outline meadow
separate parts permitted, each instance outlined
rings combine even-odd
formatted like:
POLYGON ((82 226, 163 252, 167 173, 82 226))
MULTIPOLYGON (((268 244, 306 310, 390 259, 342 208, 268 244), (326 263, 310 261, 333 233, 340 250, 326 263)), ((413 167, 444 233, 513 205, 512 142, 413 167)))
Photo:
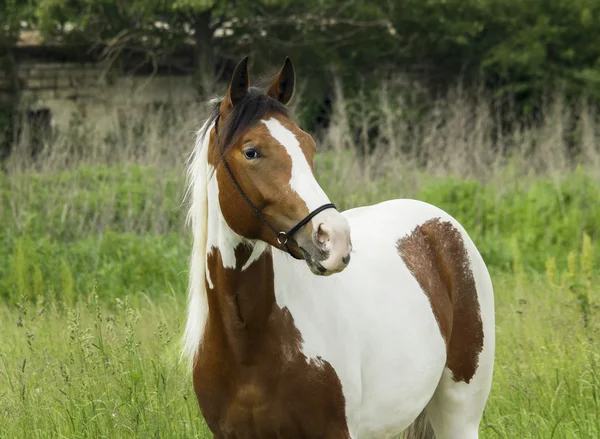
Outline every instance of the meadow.
MULTIPOLYGON (((181 109, 130 113, 125 119, 116 109, 111 134, 98 133, 82 120, 67 131, 47 139, 35 160, 30 157, 26 130, 0 178, 0 438, 198 438, 211 437, 200 415, 185 364, 179 362, 179 343, 184 323, 190 238, 185 222, 185 163, 207 108, 198 106, 181 109)), ((558 102, 549 103, 543 124, 520 127, 499 140, 493 129, 493 114, 484 103, 459 96, 443 101, 418 123, 407 123, 402 100, 382 93, 376 116, 338 95, 331 126, 319 134, 315 174, 330 197, 342 210, 401 196, 435 203, 463 222, 492 271, 496 299, 497 351, 493 389, 481 427, 482 438, 600 438, 600 309, 598 225, 600 221, 600 153, 594 113, 586 107, 571 113, 558 102), (370 127, 356 121, 379 125, 381 134, 375 141, 367 135, 370 127), (565 127, 577 124, 575 140, 565 135, 565 127)))

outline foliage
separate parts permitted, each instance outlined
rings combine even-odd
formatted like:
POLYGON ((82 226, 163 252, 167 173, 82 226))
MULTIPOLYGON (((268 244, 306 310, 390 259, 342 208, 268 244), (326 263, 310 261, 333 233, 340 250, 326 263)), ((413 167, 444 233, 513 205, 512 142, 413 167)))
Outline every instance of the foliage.
MULTIPOLYGON (((154 297, 168 291, 185 292, 190 237, 183 224, 185 206, 181 204, 183 181, 177 173, 166 174, 152 167, 130 166, 123 167, 88 166, 49 175, 29 174, 24 178, 0 178, 0 217, 3 227, 0 231, 0 259, 7 262, 0 265, 0 297, 15 303, 23 293, 29 297, 43 296, 45 300, 57 299, 69 303, 96 280, 102 294, 119 297, 125 294, 142 292, 154 297)), ((599 239, 596 224, 600 223, 600 191, 595 179, 579 170, 558 180, 537 179, 529 183, 517 180, 503 183, 502 187, 465 180, 425 177, 414 197, 441 207, 459 220, 470 234, 490 267, 504 271, 512 271, 515 261, 527 270, 543 271, 548 258, 553 257, 559 268, 568 266, 568 255, 574 243, 588 237, 586 258, 591 265, 600 258, 600 248, 591 244, 599 239)), ((331 153, 317 155, 316 171, 325 190, 341 209, 374 203, 399 196, 399 174, 383 174, 357 193, 340 183, 331 153)))
POLYGON ((582 321, 584 327, 588 327, 593 313, 598 306, 594 301, 592 297, 593 293, 592 289, 595 267, 592 241, 588 235, 584 233, 580 252, 574 251, 569 252, 567 258, 567 268, 559 277, 554 256, 546 262, 546 276, 549 284, 556 289, 560 288, 571 293, 581 313, 582 321))
POLYGON ((523 93, 531 93, 562 85, 570 95, 590 95, 596 99, 600 99, 600 59, 595 48, 600 44, 600 9, 597 2, 592 0, 577 0, 568 4, 557 0, 533 2, 505 1, 496 1, 491 4, 489 20, 498 36, 495 44, 488 47, 482 61, 482 66, 487 73, 503 85, 503 89, 523 93))
POLYGON ((28 20, 42 30, 49 39, 106 44, 104 55, 115 59, 125 52, 132 52, 154 64, 193 41, 195 49, 195 66, 205 70, 204 75, 217 73, 213 67, 217 58, 233 61, 250 52, 258 67, 279 65, 284 56, 292 54, 307 79, 306 109, 315 112, 323 95, 331 96, 334 72, 351 91, 372 86, 372 81, 390 72, 404 71, 436 93, 461 80, 468 87, 484 82, 491 91, 513 98, 525 114, 536 111, 545 92, 561 87, 571 97, 587 96, 598 102, 600 98, 600 60, 596 49, 600 44, 600 8, 595 0, 577 0, 567 3, 560 0, 539 0, 523 2, 516 0, 450 0, 356 1, 344 4, 331 0, 313 0, 306 2, 274 0, 228 2, 217 0, 140 1, 30 0, 23 2, 4 0, 4 32, 13 35, 21 20, 28 20))
POLYGON ((18 37, 22 21, 32 20, 37 0, 0 0, 0 56, 4 55, 2 52, 13 45, 18 37))
MULTIPOLYGON (((513 256, 510 241, 515 240, 522 255, 522 263, 528 268, 542 270, 548 256, 556 256, 563 267, 567 264, 566 256, 575 242, 580 242, 585 233, 597 240, 599 236, 596 223, 600 218, 600 192, 596 181, 583 173, 575 173, 559 181, 537 180, 529 184, 516 181, 512 187, 499 191, 492 184, 484 185, 471 181, 458 181, 450 179, 425 189, 421 197, 453 214, 461 222, 480 248, 486 260, 499 267, 510 268, 513 256)), ((599 251, 593 257, 600 257, 599 251)))
POLYGON ((151 168, 134 167, 111 168, 100 167, 85 167, 52 175, 28 175, 22 178, 0 178, 1 211, 6 222, 0 234, 4 250, 0 257, 9 263, 0 265, 0 297, 16 299, 22 294, 63 300, 70 304, 75 294, 83 291, 85 286, 96 280, 103 291, 110 291, 114 295, 121 295, 133 290, 155 295, 175 288, 180 291, 185 289, 185 277, 181 272, 185 267, 187 240, 178 234, 182 226, 180 206, 181 195, 175 190, 176 180, 164 185, 156 179, 160 172, 151 168), (158 190, 162 196, 158 204, 155 199, 158 190), (15 208, 21 212, 14 216, 15 208))

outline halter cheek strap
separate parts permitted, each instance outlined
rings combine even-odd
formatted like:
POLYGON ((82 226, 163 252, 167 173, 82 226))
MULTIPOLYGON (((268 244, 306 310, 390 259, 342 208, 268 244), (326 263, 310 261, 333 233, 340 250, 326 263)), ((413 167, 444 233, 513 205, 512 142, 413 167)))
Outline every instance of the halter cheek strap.
MULTIPOLYGON (((288 246, 289 239, 319 213, 330 208, 336 209, 335 205, 331 203, 325 204, 311 212, 288 231, 279 231, 275 228, 255 205, 251 201, 247 196, 236 179, 222 153, 221 158, 223 165, 241 196, 262 222, 273 232, 280 247, 285 247, 290 255, 296 259, 300 259, 293 254, 288 246)), ((217 115, 214 125, 215 129, 215 135, 218 136, 218 126, 220 115, 217 115)))

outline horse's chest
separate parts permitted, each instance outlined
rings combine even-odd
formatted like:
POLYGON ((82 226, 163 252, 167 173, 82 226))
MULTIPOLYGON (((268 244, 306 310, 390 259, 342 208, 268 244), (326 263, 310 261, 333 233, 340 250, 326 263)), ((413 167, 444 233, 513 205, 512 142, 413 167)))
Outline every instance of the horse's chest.
POLYGON ((266 392, 265 388, 255 383, 251 383, 239 387, 228 402, 223 408, 219 421, 219 429, 223 437, 248 438, 267 438, 286 437, 295 438, 308 437, 301 433, 302 427, 301 418, 297 420, 295 410, 291 410, 290 403, 286 404, 273 395, 266 392))
POLYGON ((194 383, 201 410, 209 427, 218 438, 246 438, 250 439, 275 438, 304 438, 349 437, 345 417, 345 405, 339 382, 331 366, 327 364, 308 363, 303 359, 299 358, 293 363, 281 369, 274 365, 270 368, 265 364, 264 368, 251 367, 222 368, 220 373, 215 373, 205 366, 199 365, 194 372, 194 383))

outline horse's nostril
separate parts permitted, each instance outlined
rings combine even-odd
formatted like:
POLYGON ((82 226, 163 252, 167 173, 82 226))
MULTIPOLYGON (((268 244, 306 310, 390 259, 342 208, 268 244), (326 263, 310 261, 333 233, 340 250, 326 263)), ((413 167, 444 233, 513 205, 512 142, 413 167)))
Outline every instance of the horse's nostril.
POLYGON ((323 244, 329 240, 329 231, 328 231, 326 226, 322 223, 318 226, 316 235, 317 241, 323 244))
POLYGON ((350 255, 349 253, 347 256, 346 254, 346 256, 342 258, 342 262, 347 265, 350 261, 351 256, 350 255))

